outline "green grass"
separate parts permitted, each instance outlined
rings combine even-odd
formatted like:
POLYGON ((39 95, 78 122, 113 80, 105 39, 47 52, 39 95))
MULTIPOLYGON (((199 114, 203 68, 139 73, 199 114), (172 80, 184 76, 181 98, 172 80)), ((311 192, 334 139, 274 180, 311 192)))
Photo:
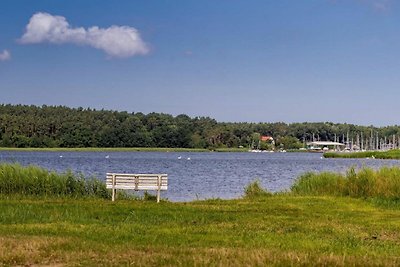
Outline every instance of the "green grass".
MULTIPOLYGON (((33 265, 62 266, 400 266, 400 233, 399 168, 384 168, 380 170, 363 169, 357 172, 351 169, 345 175, 330 173, 309 173, 302 176, 292 187, 292 192, 272 194, 263 189, 257 180, 244 189, 244 198, 233 200, 210 200, 179 203, 119 199, 115 202, 99 197, 76 196, 72 197, 60 197, 56 194, 23 195, 18 191, 1 195, 0 200, 0 266, 29 266, 33 265), (20 197, 11 197, 15 192, 20 197)), ((29 178, 53 174, 36 167, 24 167, 9 164, 0 167, 0 175, 8 174, 7 178, 29 182, 29 178)), ((0 187, 7 182, 1 177, 0 187)), ((27 187, 20 186, 23 190, 27 193, 27 187)))
POLYGON ((392 149, 394 150, 382 151, 373 151, 353 152, 339 152, 341 153, 330 152, 324 153, 324 157, 327 158, 366 158, 387 159, 400 159, 400 150, 398 149, 392 149))
POLYGON ((0 265, 20 265, 115 266, 261 266, 270 265, 283 266, 298 265, 309 266, 313 265, 360 266, 398 266, 400 262, 400 210, 383 208, 359 199, 336 197, 322 197, 275 195, 250 200, 246 199, 224 201, 220 200, 203 201, 188 203, 163 203, 132 201, 81 200, 77 199, 63 200, 0 200, 0 265))

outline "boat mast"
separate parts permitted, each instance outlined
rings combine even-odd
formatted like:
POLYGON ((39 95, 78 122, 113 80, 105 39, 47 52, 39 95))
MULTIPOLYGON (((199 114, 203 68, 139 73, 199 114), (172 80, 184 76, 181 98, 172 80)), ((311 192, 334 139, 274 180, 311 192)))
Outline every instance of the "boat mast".
POLYGON ((361 132, 361 151, 363 151, 363 132, 361 132))

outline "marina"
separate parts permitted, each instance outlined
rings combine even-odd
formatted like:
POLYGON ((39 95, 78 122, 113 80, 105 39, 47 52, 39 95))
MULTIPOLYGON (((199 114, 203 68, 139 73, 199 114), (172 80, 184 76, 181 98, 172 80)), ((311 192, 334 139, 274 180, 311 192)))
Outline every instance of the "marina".
POLYGON ((354 132, 340 135, 334 134, 333 141, 327 140, 320 140, 319 135, 312 134, 312 139, 307 142, 304 136, 303 141, 304 147, 307 147, 308 150, 313 151, 321 150, 321 152, 326 151, 348 152, 367 151, 386 151, 394 149, 400 149, 400 136, 395 134, 390 135, 390 137, 386 136, 379 136, 379 133, 372 130, 370 132, 370 137, 362 132, 354 132))

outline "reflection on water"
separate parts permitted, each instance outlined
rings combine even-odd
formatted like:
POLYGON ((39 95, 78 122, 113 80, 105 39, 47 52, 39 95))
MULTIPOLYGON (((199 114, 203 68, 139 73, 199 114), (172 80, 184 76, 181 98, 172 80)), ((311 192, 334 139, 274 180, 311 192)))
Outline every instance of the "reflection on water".
POLYGON ((279 191, 289 189, 295 179, 301 174, 308 171, 322 171, 327 170, 344 172, 351 166, 359 167, 366 166, 377 168, 385 165, 390 166, 399 165, 400 161, 394 160, 360 159, 322 159, 320 153, 218 153, 214 152, 206 153, 127 152, 27 152, 1 151, 0 156, 0 162, 17 162, 23 165, 33 164, 52 170, 61 171, 70 170, 82 173, 86 176, 95 176, 101 179, 105 179, 105 172, 146 173, 167 173, 169 177, 169 188, 167 192, 162 192, 162 196, 172 201, 187 201, 196 199, 215 198, 239 198, 243 193, 244 186, 258 178, 264 187, 271 191, 279 191))

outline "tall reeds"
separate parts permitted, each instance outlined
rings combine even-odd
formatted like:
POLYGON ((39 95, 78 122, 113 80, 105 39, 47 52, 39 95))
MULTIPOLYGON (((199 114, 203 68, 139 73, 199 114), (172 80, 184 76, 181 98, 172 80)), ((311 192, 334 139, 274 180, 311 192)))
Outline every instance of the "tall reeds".
POLYGON ((299 178, 291 188, 291 191, 296 194, 305 195, 323 195, 346 196, 366 198, 371 198, 400 199, 400 167, 383 167, 377 171, 370 168, 363 168, 357 171, 353 168, 351 168, 344 174, 328 172, 316 173, 307 173, 299 177, 299 178))
POLYGON ((2 163, 0 166, 0 195, 13 195, 28 196, 51 197, 72 197, 76 198, 81 197, 86 197, 109 198, 110 194, 105 185, 104 182, 94 178, 86 179, 81 175, 75 174, 70 171, 63 173, 58 173, 35 166, 29 166, 25 167, 18 164, 2 163))
POLYGON ((381 151, 372 151, 352 152, 330 152, 324 153, 324 157, 327 158, 366 158, 387 159, 400 159, 400 150, 398 149, 391 149, 393 150, 381 151))

